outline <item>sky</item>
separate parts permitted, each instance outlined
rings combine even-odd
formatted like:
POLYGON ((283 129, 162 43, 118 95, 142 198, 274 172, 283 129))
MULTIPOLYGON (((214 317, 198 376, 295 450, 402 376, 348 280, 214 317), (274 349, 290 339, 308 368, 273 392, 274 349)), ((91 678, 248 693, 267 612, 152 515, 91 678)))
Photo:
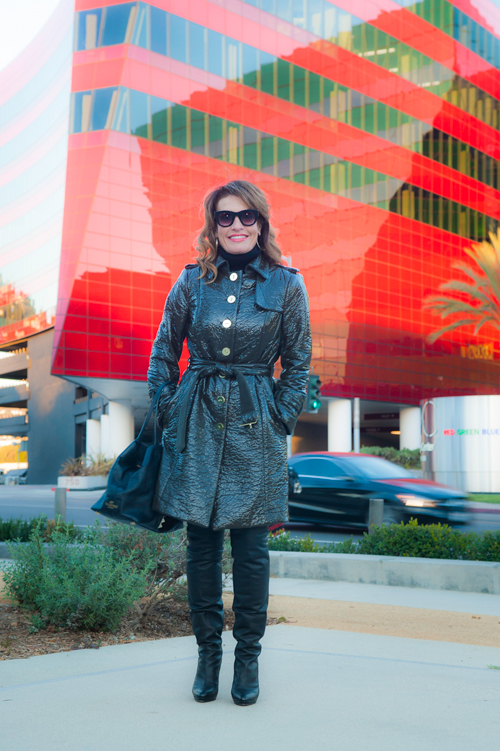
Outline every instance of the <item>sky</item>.
POLYGON ((10 63, 31 41, 41 29, 61 0, 0 0, 0 70, 10 63))

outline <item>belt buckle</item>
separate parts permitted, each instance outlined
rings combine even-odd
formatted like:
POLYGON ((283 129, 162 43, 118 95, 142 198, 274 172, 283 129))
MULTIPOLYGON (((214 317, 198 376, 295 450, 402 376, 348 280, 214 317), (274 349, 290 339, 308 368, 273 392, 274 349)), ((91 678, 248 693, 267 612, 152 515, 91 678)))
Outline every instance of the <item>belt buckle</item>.
POLYGON ((257 423, 257 419, 251 422, 245 423, 244 423, 239 426, 244 427, 246 427, 247 426, 251 428, 257 423))

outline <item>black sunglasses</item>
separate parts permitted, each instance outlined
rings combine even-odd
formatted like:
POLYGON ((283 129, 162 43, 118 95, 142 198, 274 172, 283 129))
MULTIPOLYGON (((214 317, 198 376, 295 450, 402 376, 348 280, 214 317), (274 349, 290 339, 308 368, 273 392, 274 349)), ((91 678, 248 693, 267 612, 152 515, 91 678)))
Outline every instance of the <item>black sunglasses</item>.
POLYGON ((217 224, 222 227, 230 227, 234 222, 236 216, 238 217, 242 225, 247 226, 251 226, 255 224, 259 217, 259 213, 257 210, 248 209, 237 212, 229 211, 217 211, 214 213, 214 217, 217 224))

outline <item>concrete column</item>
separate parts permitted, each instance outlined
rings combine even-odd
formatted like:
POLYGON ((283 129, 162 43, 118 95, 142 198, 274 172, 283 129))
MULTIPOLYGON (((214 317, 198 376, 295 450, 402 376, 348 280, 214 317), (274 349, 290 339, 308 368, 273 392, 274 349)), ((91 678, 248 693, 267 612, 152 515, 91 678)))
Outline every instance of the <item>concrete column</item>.
POLYGON ((87 457, 96 459, 101 452, 101 440, 100 421, 93 419, 86 419, 86 447, 85 452, 87 457))
POLYGON ((328 401, 328 451, 337 452, 350 452, 352 449, 352 409, 351 400, 343 399, 332 399, 328 401))
POLYGON ((133 441, 135 436, 133 415, 131 401, 129 400, 119 400, 108 403, 109 429, 109 437, 108 441, 109 451, 109 458, 115 458, 133 441))
POLYGON ((353 401, 353 450, 356 454, 360 452, 360 398, 354 398, 353 401))
POLYGON ((102 455, 106 458, 111 457, 110 444, 110 419, 108 414, 102 414, 100 419, 101 431, 101 451, 102 455))
POLYGON ((419 407, 411 407, 400 410, 400 448, 415 449, 420 448, 421 442, 421 411, 419 407))

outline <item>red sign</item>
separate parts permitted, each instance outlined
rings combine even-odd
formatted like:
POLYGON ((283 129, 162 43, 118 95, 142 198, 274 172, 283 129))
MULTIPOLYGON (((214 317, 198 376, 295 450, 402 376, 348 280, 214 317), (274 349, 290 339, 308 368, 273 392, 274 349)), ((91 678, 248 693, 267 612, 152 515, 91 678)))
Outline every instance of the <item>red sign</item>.
POLYGON ((444 430, 443 431, 444 435, 451 436, 455 435, 455 430, 453 429, 446 429, 444 430))

